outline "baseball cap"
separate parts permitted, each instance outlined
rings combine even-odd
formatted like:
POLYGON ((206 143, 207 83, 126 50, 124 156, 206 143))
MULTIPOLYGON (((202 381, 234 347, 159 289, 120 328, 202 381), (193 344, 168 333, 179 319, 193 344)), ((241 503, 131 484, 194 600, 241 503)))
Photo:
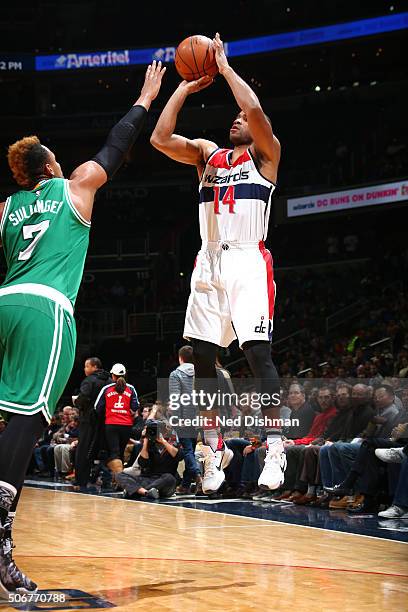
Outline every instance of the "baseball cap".
POLYGON ((120 363, 117 363, 112 366, 110 373, 119 376, 124 376, 126 373, 126 369, 124 365, 120 363))

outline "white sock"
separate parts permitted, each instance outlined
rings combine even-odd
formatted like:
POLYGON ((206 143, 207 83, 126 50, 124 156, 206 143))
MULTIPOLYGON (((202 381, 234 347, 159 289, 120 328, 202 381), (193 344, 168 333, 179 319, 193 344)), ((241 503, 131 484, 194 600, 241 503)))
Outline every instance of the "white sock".
POLYGON ((272 445, 279 440, 283 439, 280 433, 268 433, 267 438, 267 445, 268 447, 272 445))
POLYGON ((210 446, 213 451, 215 452, 218 448, 220 444, 220 432, 219 432, 215 429, 207 429, 209 430, 204 430, 204 440, 206 445, 210 446))
POLYGON ((308 485, 307 494, 308 495, 310 496, 315 495, 316 489, 316 485, 308 485))

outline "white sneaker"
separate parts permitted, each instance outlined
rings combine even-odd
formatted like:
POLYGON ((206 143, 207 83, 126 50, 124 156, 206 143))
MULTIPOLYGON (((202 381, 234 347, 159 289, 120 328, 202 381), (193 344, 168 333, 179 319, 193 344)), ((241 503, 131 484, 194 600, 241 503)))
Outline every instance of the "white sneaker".
POLYGON ((395 519, 397 518, 408 519, 408 511, 396 505, 392 505, 387 509, 378 513, 378 516, 382 518, 395 519))
POLYGON ((202 484, 202 489, 205 494, 217 492, 225 480, 225 475, 224 470, 230 463, 233 457, 233 451, 227 447, 224 442, 222 449, 214 452, 209 446, 204 461, 204 472, 202 484))
POLYGON ((402 463, 407 456, 404 452, 402 447, 397 448, 381 449, 376 449, 375 452, 376 457, 382 461, 388 463, 402 463))
POLYGON ((287 465, 286 454, 284 450, 283 442, 279 437, 271 444, 269 444, 265 458, 264 467, 258 481, 259 488, 262 488, 272 490, 278 489, 284 482, 284 473, 287 465))

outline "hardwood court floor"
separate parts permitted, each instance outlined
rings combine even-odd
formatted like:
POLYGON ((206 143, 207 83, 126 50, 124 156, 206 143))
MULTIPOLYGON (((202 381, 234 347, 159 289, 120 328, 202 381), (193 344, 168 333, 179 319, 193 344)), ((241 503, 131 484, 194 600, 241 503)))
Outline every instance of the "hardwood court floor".
MULTIPOLYGON (((189 612, 198 608, 209 612, 222 610, 237 611, 296 607, 297 612, 314 610, 334 612, 391 610, 398 611, 408 610, 408 547, 405 543, 184 508, 38 489, 25 488, 16 519, 15 539, 17 547, 15 557, 22 569, 39 584, 40 589, 78 589, 103 598, 114 604, 118 611, 156 610, 189 612)), ((3 603, 1 610, 14 609, 3 603)))

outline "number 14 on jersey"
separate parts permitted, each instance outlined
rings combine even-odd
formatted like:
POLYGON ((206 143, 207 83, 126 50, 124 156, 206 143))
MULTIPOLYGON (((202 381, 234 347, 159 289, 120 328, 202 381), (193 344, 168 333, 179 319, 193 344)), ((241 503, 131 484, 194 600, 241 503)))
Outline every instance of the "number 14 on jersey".
MULTIPOLYGON (((229 206, 229 213, 234 213, 234 207, 236 202, 234 198, 234 186, 230 184, 227 188, 221 200, 221 204, 229 206)), ((214 194, 214 214, 221 214, 220 207, 220 194, 221 186, 213 186, 214 194)))

